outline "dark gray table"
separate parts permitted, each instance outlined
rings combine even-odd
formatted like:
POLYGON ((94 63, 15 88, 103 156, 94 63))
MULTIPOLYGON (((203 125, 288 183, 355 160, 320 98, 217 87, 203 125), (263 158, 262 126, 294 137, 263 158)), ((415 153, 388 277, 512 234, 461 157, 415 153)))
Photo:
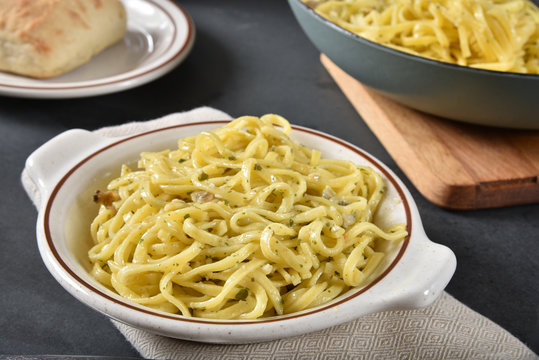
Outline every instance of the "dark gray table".
POLYGON ((71 128, 93 129, 134 120, 144 120, 205 105, 216 107, 234 116, 263 114, 271 112, 283 115, 293 123, 325 131, 362 147, 387 164, 403 179, 417 202, 429 238, 453 248, 458 260, 457 272, 446 290, 462 302, 501 325, 539 353, 539 205, 518 206, 509 208, 464 212, 444 210, 428 202, 411 184, 355 111, 319 62, 318 53, 299 28, 284 0, 186 0, 179 3, 193 16, 197 29, 197 39, 192 53, 182 65, 164 77, 142 87, 116 94, 74 100, 37 100, 0 97, 0 154, 2 199, 0 203, 0 267, 2 271, 0 279, 0 354, 74 354, 120 356, 137 356, 136 352, 106 318, 83 305, 66 293, 45 269, 37 250, 35 235, 36 212, 23 190, 19 179, 26 157, 35 149, 55 135, 71 128))

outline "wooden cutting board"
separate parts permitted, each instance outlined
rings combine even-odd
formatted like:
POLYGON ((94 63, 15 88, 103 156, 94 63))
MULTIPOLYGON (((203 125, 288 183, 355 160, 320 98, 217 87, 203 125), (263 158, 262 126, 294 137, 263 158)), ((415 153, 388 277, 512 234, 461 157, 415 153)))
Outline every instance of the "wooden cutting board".
POLYGON ((498 207, 539 202, 539 131, 514 130, 484 127, 445 120, 413 110, 398 104, 367 88, 339 68, 323 54, 321 60, 323 64, 370 128, 413 184, 428 200, 442 207, 454 209, 474 209, 498 207))

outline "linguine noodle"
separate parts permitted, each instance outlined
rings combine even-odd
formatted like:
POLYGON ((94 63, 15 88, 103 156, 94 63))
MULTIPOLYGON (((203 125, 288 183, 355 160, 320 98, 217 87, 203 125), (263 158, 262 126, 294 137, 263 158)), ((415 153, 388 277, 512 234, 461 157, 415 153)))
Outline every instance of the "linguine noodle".
POLYGON ((142 153, 136 171, 123 164, 120 176, 110 182, 106 193, 97 196, 102 204, 90 228, 95 244, 87 254, 93 265, 92 273, 95 278, 127 299, 152 308, 185 316, 220 319, 250 319, 290 313, 324 304, 350 289, 365 284, 384 256, 376 247, 379 241, 398 242, 407 235, 405 224, 398 224, 383 230, 373 223, 373 217, 384 194, 384 182, 380 175, 369 167, 357 165, 349 161, 324 159, 319 151, 305 147, 289 138, 291 127, 287 120, 277 115, 265 115, 260 118, 248 116, 241 117, 215 130, 180 139, 176 150, 142 153))

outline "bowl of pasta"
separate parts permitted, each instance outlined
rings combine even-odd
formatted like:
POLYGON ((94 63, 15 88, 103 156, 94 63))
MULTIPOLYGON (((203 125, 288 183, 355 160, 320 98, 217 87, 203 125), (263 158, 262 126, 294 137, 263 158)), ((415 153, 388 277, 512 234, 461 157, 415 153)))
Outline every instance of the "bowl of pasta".
POLYGON ((539 103, 535 100, 539 90, 539 10, 531 0, 433 0, 389 0, 381 1, 359 0, 288 0, 291 8, 299 23, 313 44, 343 70, 366 86, 401 104, 440 117, 475 124, 508 128, 539 129, 539 103))
POLYGON ((108 138, 83 130, 70 130, 49 141, 28 158, 26 168, 41 196, 37 226, 38 247, 47 268, 60 284, 77 299, 107 316, 138 328, 169 337, 211 343, 248 343, 300 335, 350 321, 372 312, 427 306, 439 296, 454 273, 456 262, 453 252, 445 246, 430 241, 423 230, 417 208, 408 190, 389 168, 358 147, 322 132, 291 125, 281 116, 270 114, 260 117, 246 116, 230 121, 212 121, 180 124, 122 138, 108 138))

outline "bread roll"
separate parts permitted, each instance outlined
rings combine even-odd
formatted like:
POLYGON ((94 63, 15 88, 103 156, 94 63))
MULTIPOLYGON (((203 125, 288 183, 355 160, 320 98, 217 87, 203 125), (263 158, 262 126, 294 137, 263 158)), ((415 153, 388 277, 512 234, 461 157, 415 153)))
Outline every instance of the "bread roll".
POLYGON ((91 57, 118 41, 126 34, 126 12, 120 0, 0 0, 0 71, 4 71, 37 78, 48 78, 63 74, 89 61, 91 57))

